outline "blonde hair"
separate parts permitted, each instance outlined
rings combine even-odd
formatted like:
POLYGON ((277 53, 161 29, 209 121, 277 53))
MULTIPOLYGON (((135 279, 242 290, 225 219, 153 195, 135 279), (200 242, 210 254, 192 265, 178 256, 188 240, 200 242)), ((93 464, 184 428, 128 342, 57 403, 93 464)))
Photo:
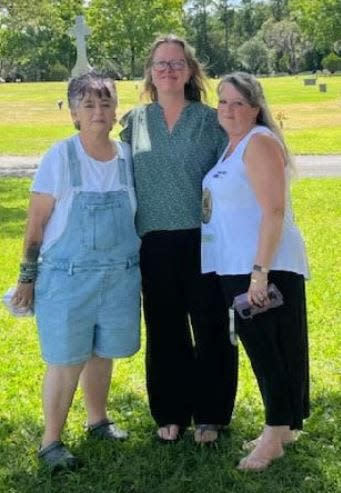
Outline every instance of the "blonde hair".
POLYGON ((158 97, 157 90, 152 81, 151 69, 154 56, 156 49, 161 45, 165 43, 171 43, 178 44, 183 49, 185 58, 189 68, 191 71, 191 76, 189 80, 185 85, 184 90, 186 99, 192 101, 199 101, 207 99, 207 91, 206 87, 207 83, 207 78, 202 65, 200 63, 196 58, 194 48, 191 46, 182 38, 172 34, 166 34, 168 35, 158 37, 154 42, 151 47, 145 63, 144 74, 145 74, 143 95, 147 95, 153 102, 158 101, 158 97))
POLYGON ((293 170, 294 168, 293 160, 285 142, 283 135, 280 129, 272 116, 265 98, 262 87, 258 80, 251 74, 244 72, 233 72, 233 73, 225 75, 219 82, 217 89, 218 96, 219 95, 223 85, 227 83, 232 85, 236 90, 242 94, 242 95, 253 108, 260 108, 256 120, 256 124, 262 125, 267 127, 275 134, 282 145, 287 165, 293 170))

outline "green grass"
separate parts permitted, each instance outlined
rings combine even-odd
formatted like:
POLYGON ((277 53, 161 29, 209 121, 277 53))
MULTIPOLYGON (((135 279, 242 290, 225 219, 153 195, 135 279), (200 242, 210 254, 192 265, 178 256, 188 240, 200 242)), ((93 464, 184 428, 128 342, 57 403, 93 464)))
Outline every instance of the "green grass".
MULTIPOLYGON (((259 394, 247 360, 242 351, 238 397, 230 432, 224 434, 216 448, 197 448, 189 432, 181 443, 171 446, 162 446, 153 439, 154 425, 149 415, 146 399, 143 362, 144 354, 143 350, 132 358, 118 362, 111 389, 109 404, 110 413, 117 422, 131 431, 130 440, 121 444, 90 442, 84 437, 83 426, 85 417, 80 390, 77 393, 63 438, 86 465, 79 473, 51 477, 36 461, 36 451, 42 430, 40 399, 40 384, 44 368, 40 358, 35 325, 33 319, 14 319, 0 306, 1 329, 0 335, 0 493, 119 493, 274 493, 341 493, 341 349, 340 296, 341 278, 340 267, 341 215, 341 181, 336 179, 305 179, 293 183, 293 194, 296 217, 306 239, 313 278, 307 285, 310 337, 312 410, 303 434, 295 445, 288 447, 286 455, 263 474, 247 474, 236 471, 235 464, 241 456, 241 445, 243 440, 254 436, 261 429, 263 417, 259 394)), ((0 180, 0 258, 1 264, 0 293, 15 283, 22 246, 22 239, 30 180, 7 178, 0 180)))
MULTIPOLYGON (((319 77, 316 86, 303 86, 303 76, 265 78, 261 80, 274 115, 283 112, 285 116, 284 131, 291 149, 296 154, 341 154, 341 77, 319 77), (328 89, 327 93, 319 93, 318 83, 327 83, 328 89)), ((2 137, 0 141, 0 155, 37 155, 43 153, 56 141, 71 135, 74 131, 66 104, 66 82, 44 83, 0 84, 0 112, 1 116, 0 131, 2 137), (60 111, 56 105, 59 99, 64 100, 64 108, 60 111)), ((117 81, 119 99, 118 118, 139 102, 140 82, 130 81, 117 81)), ((211 80, 209 99, 210 104, 216 106, 215 86, 218 80, 211 80)), ((117 124, 112 134, 116 137, 120 128, 117 124)))

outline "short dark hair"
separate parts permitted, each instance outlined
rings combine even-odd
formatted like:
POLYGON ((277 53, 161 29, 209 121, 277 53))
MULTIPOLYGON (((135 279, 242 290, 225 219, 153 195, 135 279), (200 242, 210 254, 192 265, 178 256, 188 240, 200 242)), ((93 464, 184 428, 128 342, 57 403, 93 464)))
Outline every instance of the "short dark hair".
POLYGON ((85 96, 86 94, 94 92, 99 98, 107 97, 108 98, 112 98, 117 105, 117 94, 115 84, 112 78, 105 73, 97 72, 99 71, 92 70, 92 71, 85 73, 78 77, 74 77, 69 81, 67 93, 69 108, 72 110, 76 108, 85 96))

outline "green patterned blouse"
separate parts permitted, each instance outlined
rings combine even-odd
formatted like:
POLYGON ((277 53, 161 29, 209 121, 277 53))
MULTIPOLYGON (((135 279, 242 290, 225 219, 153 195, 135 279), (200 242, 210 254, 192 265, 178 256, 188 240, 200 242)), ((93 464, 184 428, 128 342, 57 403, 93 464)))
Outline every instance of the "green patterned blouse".
POLYGON ((137 200, 138 205, 136 218, 138 231, 141 236, 151 231, 191 229, 201 227, 201 186, 203 177, 216 162, 227 143, 225 132, 219 127, 215 110, 199 102, 190 102, 184 108, 178 120, 170 133, 165 120, 162 108, 157 102, 135 108, 123 117, 122 122, 124 127, 121 133, 121 139, 131 144, 137 200))

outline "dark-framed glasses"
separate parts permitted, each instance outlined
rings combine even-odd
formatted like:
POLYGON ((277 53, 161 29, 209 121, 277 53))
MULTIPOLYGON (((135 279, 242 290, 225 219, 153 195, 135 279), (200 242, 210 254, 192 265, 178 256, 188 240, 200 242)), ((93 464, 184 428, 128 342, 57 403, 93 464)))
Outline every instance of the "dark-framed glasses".
POLYGON ((160 72, 165 70, 169 67, 172 71, 173 70, 177 71, 182 70, 186 67, 187 63, 184 59, 177 59, 179 60, 174 60, 164 61, 166 60, 154 61, 152 63, 152 68, 156 71, 160 72))

